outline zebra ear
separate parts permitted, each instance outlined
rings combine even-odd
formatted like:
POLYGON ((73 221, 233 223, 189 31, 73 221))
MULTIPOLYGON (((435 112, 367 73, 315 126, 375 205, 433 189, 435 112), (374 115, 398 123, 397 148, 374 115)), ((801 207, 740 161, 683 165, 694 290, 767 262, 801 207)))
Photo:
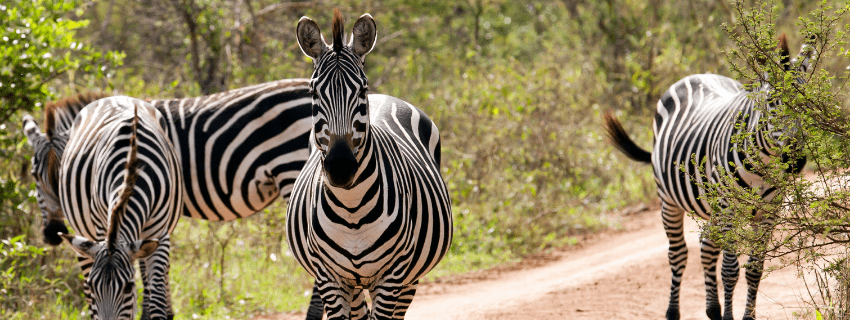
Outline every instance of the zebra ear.
POLYGON ((94 258, 99 251, 103 248, 103 245, 90 240, 84 237, 70 235, 59 232, 58 235, 64 239, 71 247, 75 251, 80 255, 90 258, 94 258))
POLYGON ((361 16, 355 23, 353 27, 353 36, 349 45, 354 53, 363 61, 366 55, 372 50, 375 44, 377 35, 376 32, 376 24, 371 15, 367 13, 361 16))
POLYGON ((37 124, 32 116, 27 114, 23 117, 22 126, 24 130, 25 135, 27 136, 28 144, 33 147, 35 146, 37 141, 42 141, 46 140, 46 136, 41 132, 40 128, 37 124))
POLYGON ((311 19, 305 16, 300 19, 297 25, 296 34, 298 43, 303 53, 316 61, 322 54, 328 50, 326 43, 317 24, 311 19))
POLYGON ((795 62, 801 59, 803 60, 800 63, 800 68, 802 72, 807 72, 810 68, 813 63, 813 60, 816 58, 817 54, 815 47, 817 40, 817 36, 814 34, 809 34, 803 42, 801 46, 800 52, 797 58, 795 58, 795 62))
POLYGON ((133 243, 130 247, 130 256, 132 256, 134 260, 146 258, 155 252, 157 248, 159 243, 157 239, 151 240, 140 240, 133 243))

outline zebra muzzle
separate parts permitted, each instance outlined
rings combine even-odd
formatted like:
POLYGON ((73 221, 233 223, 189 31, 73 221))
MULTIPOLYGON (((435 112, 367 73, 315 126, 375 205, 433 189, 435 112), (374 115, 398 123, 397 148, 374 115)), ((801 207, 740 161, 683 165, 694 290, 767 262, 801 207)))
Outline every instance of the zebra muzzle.
POLYGON ((42 229, 44 242, 48 243, 49 245, 56 246, 62 243, 62 239, 59 233, 68 234, 69 232, 63 220, 50 219, 46 221, 42 229))
POLYGON ((331 146, 328 151, 323 162, 324 171, 331 185, 335 187, 347 187, 353 182, 358 166, 354 153, 350 147, 338 140, 338 141, 331 146))

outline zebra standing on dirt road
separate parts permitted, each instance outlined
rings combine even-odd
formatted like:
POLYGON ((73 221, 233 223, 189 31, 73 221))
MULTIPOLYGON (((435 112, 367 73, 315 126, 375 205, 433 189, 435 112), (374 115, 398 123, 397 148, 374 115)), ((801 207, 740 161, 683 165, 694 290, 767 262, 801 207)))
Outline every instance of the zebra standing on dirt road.
MULTIPOLYGON (((272 203, 280 195, 287 199, 297 176, 309 156, 308 143, 311 122, 309 85, 307 79, 290 79, 270 82, 201 97, 155 100, 149 101, 164 117, 170 140, 180 158, 184 180, 183 205, 182 214, 194 218, 215 221, 222 220, 227 221, 250 216, 272 203)), ((41 210, 45 242, 56 246, 63 240, 56 234, 68 232, 60 209, 57 184, 59 161, 69 137, 69 131, 78 112, 88 104, 106 95, 87 93, 73 96, 45 106, 45 133, 41 132, 31 116, 24 116, 23 127, 31 128, 27 133, 28 141, 33 148, 32 173, 36 181, 38 203, 41 210)), ((317 320, 322 318, 321 300, 315 293, 306 319, 317 320)))
POLYGON ((172 319, 174 314, 171 304, 169 278, 170 235, 179 220, 182 203, 182 176, 179 166, 179 159, 167 137, 163 115, 144 101, 127 97, 113 97, 99 100, 80 111, 61 159, 58 182, 60 203, 65 216, 77 235, 59 234, 76 252, 85 279, 84 286, 94 319, 135 319, 136 300, 134 260, 139 260, 144 287, 143 311, 142 319, 172 319))
POLYGON ((329 319, 403 319, 415 293, 418 280, 434 267, 448 251, 452 235, 452 220, 449 194, 439 171, 440 143, 438 128, 422 111, 399 99, 383 95, 367 94, 368 83, 364 70, 364 58, 374 47, 376 36, 376 24, 370 15, 364 14, 354 24, 352 37, 346 46, 343 42, 343 23, 341 13, 334 11, 332 47, 326 44, 316 23, 306 17, 301 18, 296 30, 298 42, 303 52, 313 59, 315 69, 311 80, 313 112, 312 152, 308 161, 295 183, 287 213, 287 240, 295 258, 316 280, 329 319), (372 299, 372 311, 366 310, 364 290, 368 290, 372 299))
MULTIPOLYGON (((782 128, 759 123, 776 107, 776 101, 769 101, 764 108, 749 96, 754 93, 744 90, 740 83, 730 78, 708 74, 689 76, 677 82, 664 94, 658 103, 654 126, 654 147, 651 153, 640 148, 628 137, 619 121, 609 113, 605 115, 605 126, 614 146, 633 160, 652 164, 661 204, 662 219, 670 244, 668 255, 672 273, 671 293, 666 319, 679 319, 679 292, 688 252, 683 233, 683 221, 686 211, 693 212, 701 218, 711 220, 712 213, 708 202, 701 198, 706 192, 697 185, 705 177, 712 182, 725 183, 715 168, 719 166, 735 177, 739 187, 756 189, 763 200, 769 201, 778 195, 778 190, 769 185, 756 173, 747 171, 751 163, 762 159, 750 159, 744 150, 748 150, 749 142, 739 143, 734 138, 744 129, 754 133, 754 140, 761 153, 758 157, 780 157, 790 159, 787 154, 774 154, 775 147, 794 142, 790 137, 796 133, 797 128, 782 128), (704 171, 698 164, 705 158, 704 171)), ((720 249, 703 234, 701 238, 701 254, 705 278, 707 314, 711 320, 722 319, 717 289, 716 265, 720 249)), ((739 275, 738 259, 734 252, 724 250, 722 269, 725 297, 723 319, 732 319, 732 294, 739 275)), ((746 274, 748 293, 744 319, 754 319, 756 295, 763 268, 763 259, 757 255, 750 255, 746 274)), ((780 37, 779 49, 787 72, 791 64, 785 34, 780 37)), ((801 68, 808 69, 812 52, 803 44, 801 68)), ((806 159, 800 159, 790 164, 790 170, 801 171, 806 159)), ((758 222, 762 228, 771 228, 773 223, 769 216, 758 222)), ((770 87, 763 84, 758 93, 769 93, 770 87)))

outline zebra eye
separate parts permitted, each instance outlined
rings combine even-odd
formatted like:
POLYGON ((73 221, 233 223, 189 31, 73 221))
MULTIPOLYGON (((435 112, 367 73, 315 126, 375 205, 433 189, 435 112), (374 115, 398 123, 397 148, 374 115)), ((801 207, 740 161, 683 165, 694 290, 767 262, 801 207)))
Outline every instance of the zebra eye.
POLYGON ((368 87, 364 87, 360 90, 359 94, 359 98, 363 99, 367 99, 366 98, 368 91, 368 87))

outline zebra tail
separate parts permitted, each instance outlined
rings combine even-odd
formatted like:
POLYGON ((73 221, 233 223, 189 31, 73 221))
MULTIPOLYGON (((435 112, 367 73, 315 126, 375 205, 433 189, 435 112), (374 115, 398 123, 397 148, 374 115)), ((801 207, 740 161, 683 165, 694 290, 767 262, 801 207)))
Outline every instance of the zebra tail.
POLYGON ((134 191, 133 189, 136 181, 139 176, 139 162, 137 156, 138 150, 137 141, 138 111, 138 107, 134 104, 134 118, 133 118, 131 135, 129 140, 130 148, 128 152, 128 159, 125 165, 125 176, 124 183, 117 202, 112 209, 110 217, 110 221, 107 233, 107 245, 111 251, 114 247, 117 240, 118 232, 122 218, 126 211, 126 206, 134 191))
POLYGON ((651 153, 638 146, 628 135, 617 118, 609 112, 605 112, 603 116, 604 120, 604 126, 607 134, 613 146, 623 153, 629 158, 636 161, 646 163, 651 163, 651 153))

